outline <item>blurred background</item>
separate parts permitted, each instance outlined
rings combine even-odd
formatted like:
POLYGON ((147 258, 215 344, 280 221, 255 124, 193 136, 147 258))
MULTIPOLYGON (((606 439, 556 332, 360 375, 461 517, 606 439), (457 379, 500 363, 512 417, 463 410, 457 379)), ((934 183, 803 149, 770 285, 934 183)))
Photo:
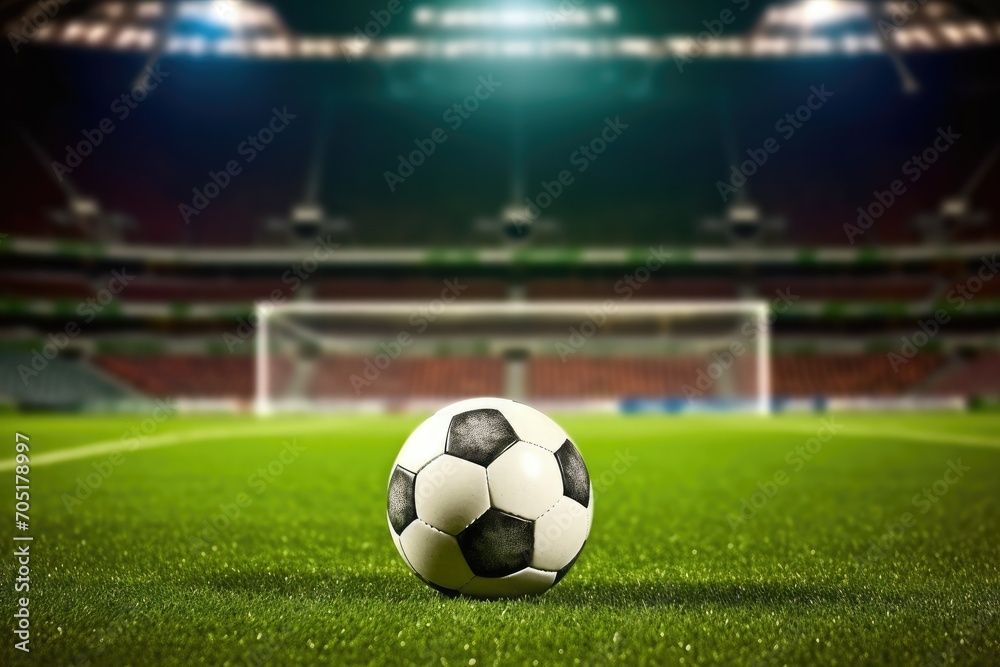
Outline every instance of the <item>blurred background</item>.
POLYGON ((1000 129, 1000 7, 984 1, 722 0, 715 2, 439 2, 376 0, 318 5, 312 2, 15 0, 3 2, 2 202, 0 255, 0 401, 9 407, 46 409, 124 408, 166 398, 197 408, 244 410, 272 406, 401 409, 480 393, 587 408, 684 411, 694 409, 968 408, 994 405, 1000 393, 1000 281, 997 274, 1000 129), (518 318, 505 313, 511 303, 534 304, 518 318), (260 344, 262 316, 273 335, 260 344))

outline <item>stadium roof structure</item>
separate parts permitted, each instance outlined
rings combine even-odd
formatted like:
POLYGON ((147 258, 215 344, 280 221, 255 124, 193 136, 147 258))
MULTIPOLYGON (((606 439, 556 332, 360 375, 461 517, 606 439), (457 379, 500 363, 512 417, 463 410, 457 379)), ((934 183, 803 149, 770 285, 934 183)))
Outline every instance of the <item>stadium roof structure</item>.
POLYGON ((415 7, 412 16, 413 33, 371 37, 359 29, 348 35, 299 34, 288 27, 270 5, 249 0, 107 1, 98 3, 80 16, 47 20, 35 29, 34 41, 65 46, 131 52, 148 52, 174 56, 320 61, 510 59, 604 59, 653 61, 692 57, 719 59, 776 59, 789 57, 882 55, 899 51, 938 51, 990 46, 1000 43, 1000 22, 966 17, 951 4, 939 1, 866 3, 859 0, 801 0, 769 7, 754 30, 744 35, 709 34, 651 36, 604 31, 588 35, 586 29, 617 25, 617 11, 609 5, 581 8, 564 16, 542 16, 541 11, 476 9, 415 7), (490 31, 468 32, 488 25, 490 31))

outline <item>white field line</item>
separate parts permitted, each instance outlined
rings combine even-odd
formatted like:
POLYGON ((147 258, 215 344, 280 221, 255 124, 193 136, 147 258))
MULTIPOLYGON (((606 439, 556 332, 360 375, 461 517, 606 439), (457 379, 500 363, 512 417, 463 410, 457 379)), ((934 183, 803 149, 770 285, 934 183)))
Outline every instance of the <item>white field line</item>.
MULTIPOLYGON (((1000 448, 1000 439, 968 434, 943 433, 902 429, 877 429, 854 427, 847 423, 835 421, 838 417, 834 414, 830 421, 843 429, 834 436, 878 438, 927 442, 942 445, 959 445, 981 447, 1000 448)), ((815 435, 820 425, 798 424, 783 424, 777 421, 755 423, 749 422, 740 424, 732 429, 742 431, 750 429, 757 431, 770 431, 808 435, 815 435)), ((720 430, 727 427, 725 421, 719 421, 720 430)))
MULTIPOLYGON (((209 430, 190 430, 148 437, 135 446, 128 446, 120 440, 96 442, 30 457, 30 465, 36 467, 96 457, 117 452, 132 452, 202 441, 217 441, 249 437, 276 436, 317 431, 336 431, 329 424, 321 421, 312 423, 289 423, 270 425, 258 424, 249 429, 217 428, 209 430)), ((879 438, 925 442, 941 445, 959 445, 981 447, 1000 448, 1000 439, 963 434, 938 433, 900 429, 875 429, 855 428, 841 422, 842 429, 836 436, 879 438)), ((724 420, 717 423, 717 431, 773 431, 811 436, 817 432, 817 425, 801 424, 783 424, 779 421, 743 422, 730 428, 724 420)), ((15 458, 0 461, 0 472, 15 470, 16 463, 15 458)))
MULTIPOLYGON (((293 433, 304 433, 323 430, 328 431, 336 431, 328 424, 318 422, 310 424, 291 423, 268 425, 259 424, 251 428, 216 428, 209 430, 189 430, 150 436, 141 441, 136 445, 129 445, 120 440, 102 441, 31 456, 29 464, 33 467, 48 465, 100 456, 117 452, 126 453, 203 441, 217 441, 246 437, 250 438, 287 435, 293 433)), ((0 472, 13 471, 17 463, 14 458, 0 461, 0 472)))

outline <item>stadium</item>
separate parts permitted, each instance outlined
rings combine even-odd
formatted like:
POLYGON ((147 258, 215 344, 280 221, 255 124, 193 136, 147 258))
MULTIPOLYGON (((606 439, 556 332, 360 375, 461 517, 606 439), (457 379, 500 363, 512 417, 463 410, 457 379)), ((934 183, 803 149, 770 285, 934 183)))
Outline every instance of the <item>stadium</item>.
POLYGON ((1000 653, 1000 263, 1000 78, 1000 9, 984 1, 724 0, 714 3, 381 0, 329 4, 235 0, 12 0, 3 4, 3 223, 0 232, 0 415, 8 445, 0 464, 14 490, 2 507, 13 541, 1 568, 11 592, 4 665, 282 664, 604 665, 997 664, 1000 653), (510 399, 550 414, 578 447, 593 490, 562 488, 593 512, 585 547, 540 597, 488 600, 443 596, 415 567, 386 523, 386 488, 401 446, 429 414, 476 396, 510 399))

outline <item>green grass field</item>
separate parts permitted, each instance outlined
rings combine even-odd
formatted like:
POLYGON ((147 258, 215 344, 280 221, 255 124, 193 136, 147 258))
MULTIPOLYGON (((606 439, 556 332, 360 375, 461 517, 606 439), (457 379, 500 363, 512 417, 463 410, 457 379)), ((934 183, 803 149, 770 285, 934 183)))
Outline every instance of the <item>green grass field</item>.
MULTIPOLYGON (((412 576, 393 548, 385 520, 385 487, 395 453, 420 416, 279 418, 262 422, 240 417, 174 417, 156 426, 136 450, 121 439, 140 417, 0 416, 5 449, 0 456, 4 482, 13 486, 14 433, 31 437, 31 654, 13 650, 12 595, 5 594, 3 665, 298 664, 536 665, 647 664, 1000 664, 1000 415, 837 415, 832 438, 815 415, 772 418, 559 417, 585 455, 595 487, 596 516, 589 543, 574 569, 556 588, 538 599, 490 602, 443 598, 412 576)), ((4 491, 2 509, 8 536, 15 534, 12 491, 4 491)), ((3 560, 4 588, 10 591, 17 575, 11 547, 3 560)))

